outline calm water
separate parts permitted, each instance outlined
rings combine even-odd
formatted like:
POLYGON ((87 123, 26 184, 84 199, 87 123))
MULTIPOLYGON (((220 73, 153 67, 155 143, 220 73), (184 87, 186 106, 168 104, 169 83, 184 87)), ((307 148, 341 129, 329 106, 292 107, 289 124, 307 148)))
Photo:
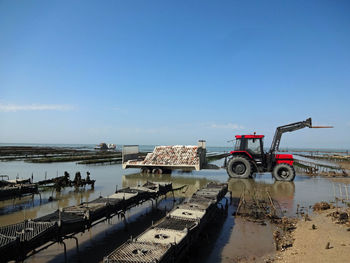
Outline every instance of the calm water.
MULTIPOLYGON (((35 195, 34 199, 27 197, 20 199, 4 201, 0 201, 0 226, 19 222, 25 219, 38 217, 52 212, 61 207, 78 204, 82 201, 88 201, 96 198, 101 195, 108 195, 114 192, 116 188, 139 185, 144 183, 148 180, 153 181, 172 181, 175 187, 188 185, 187 191, 180 191, 176 192, 177 197, 189 196, 196 190, 202 187, 210 181, 228 182, 229 190, 233 192, 233 197, 239 197, 243 189, 253 192, 257 189, 269 191, 272 196, 279 201, 283 209, 290 215, 294 215, 297 204, 306 207, 322 200, 326 201, 333 200, 335 194, 339 196, 339 184, 344 190, 347 186, 350 194, 349 180, 339 179, 330 180, 323 178, 308 177, 298 175, 294 182, 288 183, 274 182, 270 174, 261 174, 256 176, 255 180, 248 180, 228 179, 225 169, 196 171, 188 173, 175 172, 171 175, 140 175, 138 169, 123 170, 119 164, 113 165, 78 165, 74 163, 61 163, 39 164, 28 163, 21 161, 0 162, 0 174, 8 174, 12 180, 17 176, 21 178, 29 178, 33 173, 34 181, 36 181, 63 175, 64 171, 68 171, 73 176, 79 170, 84 178, 89 170, 92 179, 96 179, 95 189, 86 188, 76 192, 73 188, 66 188, 60 194, 49 189, 42 192, 42 205, 40 205, 39 195, 35 195), (47 202, 50 196, 54 197, 54 202, 47 202)), ((110 224, 103 223, 93 228, 89 231, 79 236, 80 248, 81 252, 96 258, 90 262, 95 262, 102 259, 107 252, 101 244, 110 243, 110 239, 115 239, 120 233, 121 222, 114 218, 110 224)), ((235 234, 235 223, 230 213, 225 222, 218 228, 212 249, 209 249, 205 258, 201 259, 201 262, 220 262, 222 252, 228 241, 231 234, 235 234)), ((63 248, 58 244, 25 261, 27 262, 61 262, 63 258, 63 248)), ((149 206, 147 205, 128 211, 128 218, 136 220, 137 216, 146 212, 149 206)), ((68 242, 69 256, 75 261, 75 250, 73 242, 68 242)), ((223 163, 223 159, 215 162, 220 167, 223 163)), ((167 209, 171 209, 171 204, 164 203, 167 209)), ((341 194, 346 195, 343 189, 341 194)), ((240 232, 240 236, 245 234, 240 232)))

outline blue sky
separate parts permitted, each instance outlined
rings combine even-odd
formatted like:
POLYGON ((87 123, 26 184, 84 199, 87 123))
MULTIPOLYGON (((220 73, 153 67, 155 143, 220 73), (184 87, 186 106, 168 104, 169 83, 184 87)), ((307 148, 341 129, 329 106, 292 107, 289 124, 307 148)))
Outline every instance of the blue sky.
POLYGON ((281 147, 295 147, 350 148, 350 108, 350 5, 349 1, 86 1, 0 1, 0 143, 98 143, 103 141, 120 144, 195 144, 198 139, 206 139, 209 145, 222 146, 236 134, 256 132, 267 136, 266 143, 270 144, 276 126, 312 117, 314 124, 335 125, 334 129, 307 129, 284 135, 281 147))

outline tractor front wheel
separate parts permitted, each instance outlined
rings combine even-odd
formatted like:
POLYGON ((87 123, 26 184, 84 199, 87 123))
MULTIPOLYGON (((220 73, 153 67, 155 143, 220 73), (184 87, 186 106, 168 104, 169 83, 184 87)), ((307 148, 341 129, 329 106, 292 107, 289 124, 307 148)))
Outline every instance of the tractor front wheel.
POLYGON ((228 161, 227 168, 227 172, 230 178, 241 178, 243 179, 248 178, 251 176, 252 168, 250 161, 246 158, 242 156, 234 156, 228 161))
POLYGON ((293 181, 295 177, 295 171, 293 167, 293 166, 290 165, 285 163, 280 163, 275 166, 272 173, 273 177, 278 181, 293 181))

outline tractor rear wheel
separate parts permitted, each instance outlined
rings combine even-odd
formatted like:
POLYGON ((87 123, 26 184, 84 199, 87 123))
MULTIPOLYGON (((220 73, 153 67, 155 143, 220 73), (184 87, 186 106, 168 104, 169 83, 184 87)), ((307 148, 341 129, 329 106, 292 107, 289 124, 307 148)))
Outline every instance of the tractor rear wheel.
POLYGON ((234 156, 228 161, 227 168, 227 172, 229 176, 229 177, 234 178, 244 178, 242 179, 248 178, 251 176, 252 170, 252 166, 250 161, 246 158, 242 156, 234 156))
POLYGON ((295 177, 295 172, 294 167, 288 164, 284 163, 280 163, 275 166, 272 173, 273 177, 278 181, 293 181, 295 177))
POLYGON ((155 168, 152 170, 152 174, 162 174, 163 172, 161 168, 155 168))

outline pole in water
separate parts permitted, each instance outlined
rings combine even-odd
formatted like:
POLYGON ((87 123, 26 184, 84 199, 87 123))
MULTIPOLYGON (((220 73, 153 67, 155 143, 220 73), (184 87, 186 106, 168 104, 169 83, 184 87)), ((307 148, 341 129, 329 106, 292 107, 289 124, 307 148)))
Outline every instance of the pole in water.
POLYGON ((64 249, 64 254, 65 262, 67 262, 67 257, 66 244, 65 245, 64 241, 61 241, 62 245, 63 243, 64 249))
POLYGON ((345 184, 344 186, 346 194, 346 199, 348 202, 349 198, 348 193, 348 188, 345 184))
MULTIPOLYGON (((79 249, 79 247, 78 238, 74 236, 70 237, 73 238, 76 242, 76 250, 78 258, 80 258, 79 249)), ((77 261, 80 262, 80 260, 77 261)))
POLYGON ((60 228, 61 224, 61 209, 58 209, 58 214, 59 218, 58 225, 60 228))

